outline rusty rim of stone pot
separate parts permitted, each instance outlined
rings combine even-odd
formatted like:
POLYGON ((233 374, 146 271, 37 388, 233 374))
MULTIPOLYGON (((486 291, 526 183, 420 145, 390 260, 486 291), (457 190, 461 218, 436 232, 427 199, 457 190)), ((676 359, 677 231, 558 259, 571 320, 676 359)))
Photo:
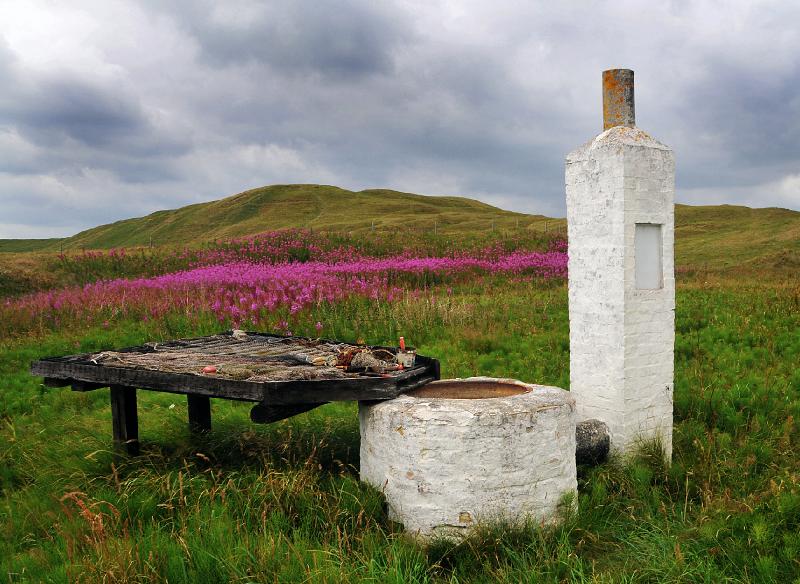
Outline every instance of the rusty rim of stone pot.
POLYGON ((487 378, 469 378, 467 379, 449 379, 432 382, 420 387, 404 394, 416 398, 453 399, 485 399, 509 397, 529 393, 532 388, 524 383, 514 380, 487 378))

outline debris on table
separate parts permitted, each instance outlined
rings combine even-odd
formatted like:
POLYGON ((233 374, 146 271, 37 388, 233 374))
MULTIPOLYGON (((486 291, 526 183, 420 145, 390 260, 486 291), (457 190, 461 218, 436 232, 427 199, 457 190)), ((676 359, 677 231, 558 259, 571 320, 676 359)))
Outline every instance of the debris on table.
POLYGON ((212 375, 220 378, 258 382, 273 381, 355 378, 371 374, 386 374, 403 371, 404 367, 398 364, 397 355, 390 350, 331 341, 289 337, 275 337, 248 333, 235 329, 231 334, 206 337, 203 344, 179 346, 174 343, 151 343, 137 350, 104 351, 90 355, 88 360, 97 365, 199 375, 212 375))
POLYGON ((383 350, 369 351, 371 350, 365 350, 354 355, 350 362, 350 369, 363 369, 370 372, 381 373, 391 370, 398 370, 397 366, 395 356, 387 351, 383 350))

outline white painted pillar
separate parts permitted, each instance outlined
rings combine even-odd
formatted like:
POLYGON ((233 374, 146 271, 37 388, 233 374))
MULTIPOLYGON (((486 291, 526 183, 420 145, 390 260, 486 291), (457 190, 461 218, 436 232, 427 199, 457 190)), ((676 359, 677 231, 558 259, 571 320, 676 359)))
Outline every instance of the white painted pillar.
POLYGON ((569 252, 570 390, 576 398, 578 421, 595 417, 609 424, 612 450, 629 453, 640 439, 660 439, 669 460, 672 448, 674 352, 674 159, 671 149, 634 126, 633 72, 629 70, 604 71, 604 132, 566 157, 566 186, 569 252))

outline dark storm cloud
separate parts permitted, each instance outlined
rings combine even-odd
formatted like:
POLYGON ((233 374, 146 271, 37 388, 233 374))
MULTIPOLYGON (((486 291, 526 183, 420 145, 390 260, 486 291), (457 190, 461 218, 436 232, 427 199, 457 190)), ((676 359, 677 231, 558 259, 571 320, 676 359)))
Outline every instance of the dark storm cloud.
MULTIPOLYGON (((506 69, 502 55, 489 55, 471 47, 443 48, 426 60, 398 65, 393 74, 377 75, 354 84, 344 79, 334 83, 317 83, 275 70, 271 66, 255 67, 248 74, 260 76, 259 89, 237 97, 234 101, 212 100, 204 104, 204 111, 214 111, 224 130, 245 141, 264 140, 300 149, 344 176, 356 177, 357 182, 346 186, 387 186, 387 176, 422 166, 455 175, 469 191, 455 194, 520 193, 527 204, 534 200, 534 193, 556 192, 561 177, 562 151, 541 146, 536 135, 556 136, 565 125, 556 115, 542 116, 547 110, 531 100, 529 92, 519 86, 506 69)), ((558 109, 557 88, 547 88, 540 99, 558 109)), ((428 193, 441 193, 435 185, 417 185, 413 188, 428 193)))
POLYGON ((140 133, 147 127, 147 122, 137 104, 129 100, 123 95, 108 93, 77 80, 67 79, 49 79, 41 82, 13 114, 21 127, 41 144, 48 144, 63 137, 97 148, 108 147, 121 137, 140 133))
POLYGON ((189 152, 190 143, 185 137, 171 135, 155 126, 135 94, 128 88, 82 76, 80 72, 36 72, 25 70, 0 36, 0 84, 4 89, 0 98, 0 130, 12 130, 35 149, 30 156, 16 159, 9 155, 0 166, 0 172, 21 175, 48 173, 62 178, 82 173, 85 168, 107 171, 116 174, 122 181, 135 183, 175 179, 176 175, 171 166, 170 158, 189 152))
MULTIPOLYGON (((713 68, 715 75, 695 88, 697 93, 691 97, 700 107, 686 109, 690 114, 688 121, 693 127, 702 128, 714 135, 719 143, 725 146, 716 153, 728 161, 730 174, 727 180, 755 184, 761 177, 752 170, 762 168, 768 172, 777 169, 797 168, 800 151, 800 71, 794 71, 785 77, 753 74, 726 63, 718 63, 713 68)), ((700 179, 696 184, 710 184, 714 177, 699 167, 696 171, 700 179)), ((726 176, 716 183, 725 187, 726 176)), ((698 186, 689 182, 688 186, 698 186)))
POLYGON ((392 68, 392 48, 398 43, 408 41, 411 36, 406 15, 387 4, 353 0, 318 0, 310 4, 293 0, 278 0, 261 4, 245 14, 226 13, 224 5, 216 2, 185 2, 166 6, 160 3, 153 7, 159 10, 168 10, 185 29, 198 41, 203 59, 219 68, 253 61, 267 65, 285 75, 293 76, 316 73, 328 79, 350 79, 365 75, 390 72, 392 68))
POLYGON ((118 154, 141 157, 157 157, 185 152, 188 147, 184 142, 159 133, 147 117, 137 99, 119 88, 94 85, 79 78, 66 76, 24 77, 19 75, 12 79, 10 87, 14 101, 0 108, 0 119, 12 124, 35 144, 45 147, 57 147, 76 143, 80 146, 106 153, 111 150, 118 154))

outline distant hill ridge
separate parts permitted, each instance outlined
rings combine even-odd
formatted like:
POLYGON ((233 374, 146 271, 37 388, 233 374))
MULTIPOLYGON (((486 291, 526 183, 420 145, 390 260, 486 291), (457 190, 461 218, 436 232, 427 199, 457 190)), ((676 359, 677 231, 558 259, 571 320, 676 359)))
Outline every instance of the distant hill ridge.
MULTIPOLYGON (((374 227, 381 230, 408 227, 456 234, 474 231, 522 229, 565 229, 565 220, 508 211, 469 198, 419 195, 384 189, 372 189, 355 192, 329 185, 295 184, 267 186, 250 190, 219 200, 195 204, 172 210, 158 211, 144 217, 123 220, 89 229, 67 238, 40 240, 0 240, 0 251, 53 251, 85 248, 94 249, 171 244, 196 244, 211 240, 247 236, 271 230, 298 227, 340 231, 366 231, 374 227)), ((676 205, 676 261, 678 265, 707 266, 715 268, 747 264, 775 267, 787 266, 800 268, 800 212, 777 208, 757 209, 732 205, 710 206, 676 205)))
MULTIPOLYGON (((384 229, 406 226, 412 227, 462 230, 491 227, 491 222, 507 226, 523 220, 528 223, 548 218, 506 211, 472 199, 457 197, 434 197, 381 189, 372 189, 355 192, 333 186, 308 184, 276 185, 253 189, 219 200, 189 205, 178 209, 158 211, 144 217, 123 220, 89 229, 64 239, 38 240, 40 245, 30 242, 39 249, 105 248, 157 244, 186 244, 251 235, 272 230, 299 227, 330 230, 363 231, 374 227, 384 229)), ((5 240, 8 247, 15 240, 5 240)), ((0 241, 0 251, 5 248, 0 241)))

